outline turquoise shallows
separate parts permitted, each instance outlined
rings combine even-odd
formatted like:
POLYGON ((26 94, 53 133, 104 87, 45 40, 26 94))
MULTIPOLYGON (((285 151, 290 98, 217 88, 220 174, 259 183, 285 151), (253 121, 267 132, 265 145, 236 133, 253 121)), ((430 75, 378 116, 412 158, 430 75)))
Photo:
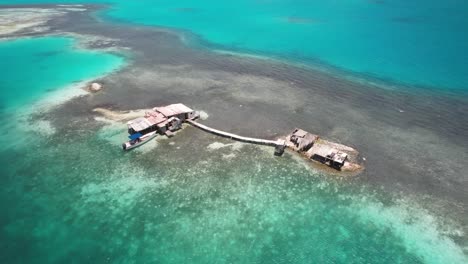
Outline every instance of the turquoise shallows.
POLYGON ((29 38, 0 42, 0 72, 2 72, 2 77, 0 80, 0 103, 3 108, 12 109, 24 105, 42 97, 48 92, 74 83, 96 77, 110 72, 121 66, 124 62, 123 58, 110 54, 86 50, 75 49, 76 41, 71 38, 63 37, 44 37, 42 38, 29 38))
MULTIPOLYGON (((98 134, 93 131, 55 135, 32 144, 33 148, 18 149, 13 152, 0 151, 5 176, 0 178, 0 199, 3 203, 0 256, 4 259, 3 263, 64 263, 71 259, 79 263, 87 263, 90 259, 95 263, 285 263, 396 263, 461 264, 467 262, 461 248, 439 230, 454 232, 449 226, 439 227, 434 217, 427 211, 420 209, 411 201, 382 201, 366 188, 354 188, 351 183, 340 183, 311 171, 305 171, 304 166, 287 155, 279 160, 269 152, 250 145, 243 146, 241 153, 229 147, 208 151, 205 147, 213 142, 211 137, 199 136, 196 145, 190 135, 204 132, 193 130, 180 131, 176 144, 181 150, 171 146, 167 140, 150 142, 134 152, 123 153, 117 143, 126 137, 122 124, 106 125, 98 134), (227 159, 222 156, 235 153, 234 157, 227 159)), ((226 145, 232 141, 220 139, 226 145)))
MULTIPOLYGON (((397 0, 390 1, 374 0, 333 1, 305 0, 284 0, 254 1, 250 0, 228 1, 203 0, 199 1, 182 0, 178 1, 146 0, 132 1, 109 0, 102 2, 111 3, 111 9, 103 12, 108 18, 135 23, 170 27, 192 31, 219 48, 256 54, 271 55, 298 62, 327 65, 372 78, 377 78, 410 85, 419 85, 448 90, 454 92, 468 90, 468 68, 465 64, 468 60, 468 35, 465 30, 468 23, 468 2, 459 0, 436 1, 417 0, 413 1, 397 0)), ((101 2, 102 1, 72 1, 50 0, 46 2, 75 3, 101 2)), ((21 0, 14 3, 28 3, 41 1, 21 0)), ((0 0, 0 3, 8 3, 12 1, 0 0)))
MULTIPOLYGON (((1 176, 0 181, 1 220, 0 239, 0 263, 67 263, 72 259, 78 263, 440 263, 467 263, 463 249, 448 236, 459 231, 448 226, 440 226, 435 216, 408 200, 393 200, 380 197, 370 188, 353 186, 352 182, 341 182, 308 170, 289 156, 278 159, 262 149, 252 146, 242 146, 242 154, 233 148, 209 149, 212 138, 193 130, 181 131, 174 146, 167 141, 154 141, 131 153, 123 153, 118 145, 127 137, 124 123, 106 124, 97 132, 94 124, 78 123, 73 129, 53 126, 48 120, 25 119, 0 123, 0 141, 18 145, 10 148, 0 143, 1 176), (30 131, 24 145, 17 144, 19 131, 30 131), (167 155, 160 155, 159 149, 164 149, 167 155)), ((306 62, 320 60, 341 68, 410 83, 434 85, 445 89, 466 88, 464 41, 463 29, 465 18, 459 15, 467 5, 457 1, 405 3, 401 1, 239 1, 235 2, 193 1, 140 1, 117 1, 107 13, 108 18, 152 25, 161 25, 191 30, 212 43, 236 50, 275 55, 306 62)), ((53 37, 0 42, 2 81, 2 105, 15 108, 41 97, 46 91, 111 71, 123 62, 113 55, 73 49, 73 39, 53 37)), ((233 142, 220 139, 225 145, 233 142)))

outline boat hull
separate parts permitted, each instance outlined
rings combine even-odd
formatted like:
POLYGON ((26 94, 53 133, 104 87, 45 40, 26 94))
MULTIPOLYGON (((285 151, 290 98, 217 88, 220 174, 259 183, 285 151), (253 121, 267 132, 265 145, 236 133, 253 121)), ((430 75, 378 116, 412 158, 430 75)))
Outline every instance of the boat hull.
POLYGON ((132 144, 132 141, 128 141, 122 144, 122 146, 123 150, 127 151, 138 147, 146 143, 157 136, 157 132, 155 131, 156 132, 151 132, 147 134, 146 134, 139 138, 139 141, 133 142, 132 144))

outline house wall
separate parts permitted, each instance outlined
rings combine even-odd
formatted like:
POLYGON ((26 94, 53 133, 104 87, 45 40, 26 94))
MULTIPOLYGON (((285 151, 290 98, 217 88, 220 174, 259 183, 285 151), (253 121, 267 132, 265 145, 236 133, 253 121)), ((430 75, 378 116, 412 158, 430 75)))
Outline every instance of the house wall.
POLYGON ((196 116, 196 112, 194 110, 193 112, 187 113, 186 116, 187 119, 191 119, 195 117, 196 116))
POLYGON ((335 168, 336 169, 341 170, 341 168, 344 164, 345 163, 341 163, 332 161, 331 163, 331 167, 335 168))
POLYGON ((155 131, 157 130, 157 126, 154 125, 154 126, 149 127, 143 130, 139 131, 139 133, 144 134, 155 131))
POLYGON ((184 121, 186 118, 186 114, 184 113, 182 114, 181 114, 174 116, 178 118, 182 121, 184 121))
POLYGON ((318 161, 322 163, 326 163, 328 160, 328 159, 324 157, 317 154, 314 154, 311 158, 314 160, 318 161))
POLYGON ((165 125, 164 127, 159 128, 158 132, 162 134, 164 134, 165 133, 167 129, 165 125))

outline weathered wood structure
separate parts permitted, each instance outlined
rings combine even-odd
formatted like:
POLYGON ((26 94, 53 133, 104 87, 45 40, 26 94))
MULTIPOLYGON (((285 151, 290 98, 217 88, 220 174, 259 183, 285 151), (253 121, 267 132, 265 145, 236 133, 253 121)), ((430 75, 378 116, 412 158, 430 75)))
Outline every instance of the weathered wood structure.
POLYGON ((295 146, 299 151, 306 151, 311 148, 313 144, 318 138, 318 136, 307 132, 301 129, 296 128, 292 133, 290 137, 290 140, 295 146))
POLYGON ((285 148, 287 147, 303 155, 309 159, 321 163, 338 170, 357 171, 363 167, 356 163, 358 152, 354 149, 347 146, 321 139, 318 135, 313 134, 298 128, 294 129, 286 138, 282 138, 275 140, 269 140, 242 136, 212 128, 195 121, 198 118, 199 114, 190 108, 182 104, 171 104, 171 105, 160 107, 156 107, 146 113, 144 117, 137 118, 128 122, 128 131, 130 135, 130 141, 124 144, 124 149, 130 149, 136 147, 144 141, 146 136, 149 140, 154 137, 149 135, 156 134, 165 135, 169 137, 173 136, 175 131, 181 128, 183 121, 204 131, 223 137, 243 142, 262 145, 271 146, 275 148, 274 154, 280 156, 284 153, 285 148))
POLYGON ((126 124, 128 125, 129 141, 122 144, 123 149, 126 150, 132 149, 141 145, 154 138, 158 134, 165 135, 169 137, 173 136, 175 131, 181 128, 184 121, 190 119, 194 119, 198 117, 196 112, 182 104, 171 104, 171 105, 160 107, 156 107, 151 110, 146 112, 144 117, 140 117, 130 121, 126 124))
POLYGON ((173 104, 166 106, 153 108, 152 111, 146 112, 144 117, 137 118, 128 122, 128 131, 130 135, 137 133, 144 134, 151 132, 156 131, 160 134, 165 134, 171 136, 173 132, 181 128, 182 122, 188 119, 192 119, 197 117, 196 112, 184 105, 179 103, 180 104, 173 104))
POLYGON ((358 153, 356 150, 347 146, 327 141, 322 139, 318 136, 305 131, 301 129, 296 128, 286 138, 286 145, 290 148, 302 154, 309 159, 320 162, 338 170, 340 170, 346 165, 352 166, 355 165, 348 161, 348 157, 356 157, 358 153))
POLYGON ((279 139, 275 141, 273 140, 269 140, 254 138, 246 137, 227 132, 215 129, 199 123, 193 120, 188 119, 187 122, 192 125, 203 130, 213 134, 231 139, 243 142, 255 144, 271 146, 275 147, 275 155, 279 156, 283 154, 285 147, 285 142, 283 139, 279 139))
POLYGON ((347 159, 348 155, 348 154, 333 148, 327 145, 323 144, 318 144, 313 147, 307 152, 308 156, 312 159, 328 165, 331 167, 338 169, 341 169, 347 159))

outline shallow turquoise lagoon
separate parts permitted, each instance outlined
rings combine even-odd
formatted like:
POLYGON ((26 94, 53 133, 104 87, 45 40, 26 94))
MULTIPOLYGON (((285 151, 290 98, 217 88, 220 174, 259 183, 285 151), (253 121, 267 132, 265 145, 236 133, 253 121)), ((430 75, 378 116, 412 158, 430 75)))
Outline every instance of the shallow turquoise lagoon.
POLYGON ((0 71, 2 75, 0 82, 0 103, 2 108, 11 109, 22 106, 42 97, 49 92, 74 83, 94 78, 110 72, 120 67, 123 63, 123 58, 110 54, 97 52, 86 50, 76 49, 76 41, 71 38, 61 37, 43 37, 41 38, 29 38, 0 42, 0 71))
MULTIPOLYGON (((9 165, 3 168, 5 175, 0 180, 0 198, 5 204, 2 208, 0 238, 0 260, 4 263, 63 263, 72 260, 82 263, 299 263, 467 263, 462 249, 449 238, 450 232, 457 231, 448 226, 439 226, 439 221, 424 209, 420 209, 410 200, 394 201, 376 194, 370 188, 362 187, 321 175, 287 154, 281 159, 273 157, 271 149, 239 144, 219 138, 222 148, 213 147, 213 138, 191 127, 181 132, 176 139, 153 141, 131 153, 123 153, 118 146, 126 134, 122 124, 107 124, 97 131, 89 130, 74 131, 62 130, 60 135, 38 136, 34 144, 35 148, 26 147, 7 152, 0 151, 0 159, 9 165)), ((77 128, 85 126, 84 121, 77 128)))
MULTIPOLYGON (((118 146, 126 138, 125 125, 68 115, 74 121, 64 127, 56 127, 46 118, 10 115, 0 123, 0 159, 2 166, 0 181, 0 263, 63 263, 72 260, 78 263, 388 263, 467 263, 463 249, 452 240, 463 231, 431 214, 410 198, 397 199, 383 191, 322 175, 288 154, 279 159, 263 148, 235 144, 219 138, 222 148, 213 147, 212 137, 194 129, 183 130, 176 140, 153 141, 131 153, 123 153, 118 146), (23 144, 17 144, 20 136, 23 144)), ((104 16, 129 22, 168 26, 191 30, 210 42, 210 47, 277 55, 290 59, 314 63, 319 60, 341 68, 410 83, 427 84, 454 90, 466 87, 466 69, 462 67, 464 40, 461 27, 465 18, 458 16, 465 4, 455 1, 403 4, 403 1, 384 2, 350 1, 346 2, 290 1, 187 2, 144 1, 118 1, 104 16)), ((122 65, 123 60, 113 55, 74 49, 75 41, 69 38, 48 37, 0 42, 1 100, 3 108, 12 109, 19 108, 46 96, 52 90, 110 72, 122 65)))
MULTIPOLYGON (((133 23, 171 27, 190 31, 200 36, 209 43, 211 47, 263 55, 272 55, 289 60, 316 65, 325 65, 352 72, 366 78, 390 80, 397 83, 435 87, 453 92, 467 91, 468 87, 468 68, 465 63, 468 59, 468 35, 465 30, 468 23, 468 5, 467 1, 453 0, 444 1, 430 0, 403 1, 355 0, 351 1, 285 0, 257 1, 248 0, 232 1, 215 1, 211 0, 195 1, 184 0, 178 1, 145 0, 131 1, 109 0, 96 2, 111 3, 111 9, 101 14, 109 18, 133 23)), ((46 2, 67 3, 91 2, 75 0, 71 1, 50 0, 46 2)), ((21 0, 14 3, 41 3, 36 0, 21 0)), ((0 3, 12 3, 7 0, 0 0, 0 3)))

